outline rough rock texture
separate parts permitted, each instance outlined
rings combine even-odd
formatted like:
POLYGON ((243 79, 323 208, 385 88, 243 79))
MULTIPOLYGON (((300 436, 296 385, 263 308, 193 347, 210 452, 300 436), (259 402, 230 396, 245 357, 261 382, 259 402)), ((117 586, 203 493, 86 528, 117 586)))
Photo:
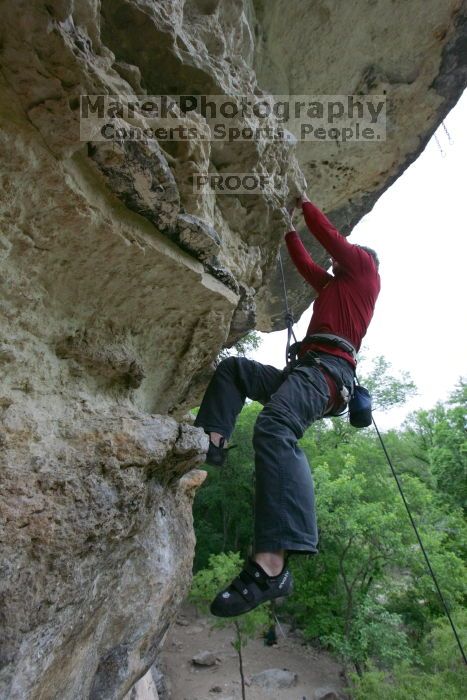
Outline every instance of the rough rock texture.
POLYGON ((125 697, 124 700, 160 700, 160 697, 158 693, 156 684, 153 679, 151 670, 149 670, 133 687, 125 697))
MULTIPOLYGON (((466 83, 466 2, 455 0, 357 0, 349 4, 334 0, 91 0, 4 0, 1 6, 0 43, 0 365, 3 380, 0 395, 1 560, 0 565, 0 696, 21 699, 123 698, 154 662, 165 632, 189 584, 193 545, 190 500, 202 477, 193 470, 206 448, 206 437, 179 418, 197 402, 219 349, 254 327, 269 329, 281 325, 282 308, 277 275, 277 250, 284 226, 284 203, 308 182, 312 196, 346 232, 416 156, 466 83), (206 141, 97 143, 79 140, 79 96, 85 94, 253 94, 274 93, 316 94, 387 93, 389 100, 388 140, 379 144, 213 143, 206 141), (208 171, 266 173, 283 186, 282 193, 230 196, 193 194, 189 187, 193 173, 208 171)), ((309 293, 285 264, 296 315, 309 303, 309 293)), ((203 117, 191 112, 189 121, 200 125, 203 117)))
POLYGON ((14 677, 6 695, 12 698, 87 697, 97 699, 119 697, 151 665, 170 622, 186 592, 190 580, 193 545, 191 506, 193 492, 205 477, 205 471, 191 470, 206 447, 206 437, 189 425, 181 426, 172 418, 146 415, 130 409, 97 410, 83 404, 71 414, 64 404, 38 410, 31 402, 29 410, 11 405, 2 424, 2 492, 0 510, 6 525, 2 535, 2 629, 3 692, 14 667, 14 677))

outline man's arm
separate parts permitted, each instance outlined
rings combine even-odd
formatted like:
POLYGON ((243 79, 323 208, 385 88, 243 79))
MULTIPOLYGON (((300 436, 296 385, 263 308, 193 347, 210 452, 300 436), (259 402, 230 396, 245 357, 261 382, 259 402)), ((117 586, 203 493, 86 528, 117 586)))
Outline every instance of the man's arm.
POLYGON ((309 230, 316 238, 326 250, 344 269, 348 269, 349 271, 361 269, 362 258, 360 249, 356 246, 347 241, 345 237, 341 235, 328 219, 313 203, 304 196, 301 199, 301 203, 305 221, 309 230))
POLYGON ((322 267, 315 263, 304 246, 296 230, 293 229, 285 234, 285 240, 290 255, 298 271, 311 286, 319 293, 333 277, 328 273, 322 267))

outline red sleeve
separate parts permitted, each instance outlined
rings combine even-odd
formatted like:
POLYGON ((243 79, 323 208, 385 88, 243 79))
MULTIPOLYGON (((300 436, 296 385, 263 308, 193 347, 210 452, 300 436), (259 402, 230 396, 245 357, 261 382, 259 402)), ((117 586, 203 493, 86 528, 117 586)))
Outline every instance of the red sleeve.
POLYGON ((293 230, 286 234, 285 240, 290 255, 298 271, 311 286, 319 293, 332 278, 331 275, 314 261, 305 248, 297 232, 293 230))
POLYGON ((302 207, 305 220, 307 226, 310 231, 333 258, 345 269, 357 272, 361 270, 361 251, 358 247, 346 240, 331 223, 327 217, 311 202, 303 202, 302 207))

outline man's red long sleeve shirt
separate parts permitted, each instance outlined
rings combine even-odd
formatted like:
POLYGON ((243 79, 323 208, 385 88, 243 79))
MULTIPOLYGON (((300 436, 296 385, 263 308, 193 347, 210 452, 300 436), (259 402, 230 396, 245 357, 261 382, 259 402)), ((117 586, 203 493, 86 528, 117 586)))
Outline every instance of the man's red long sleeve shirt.
MULTIPOLYGON (((358 352, 374 312, 375 305, 380 289, 380 278, 374 258, 360 247, 347 241, 334 227, 324 214, 310 202, 304 202, 302 207, 306 224, 309 230, 338 264, 338 270, 334 276, 314 262, 312 258, 303 245, 297 232, 293 230, 286 234, 286 242, 289 253, 297 269, 304 278, 316 291, 318 295, 315 301, 307 335, 319 333, 333 334, 349 340, 358 352)), ((350 354, 339 348, 317 343, 302 346, 300 354, 310 350, 320 350, 343 358, 356 365, 350 354)))

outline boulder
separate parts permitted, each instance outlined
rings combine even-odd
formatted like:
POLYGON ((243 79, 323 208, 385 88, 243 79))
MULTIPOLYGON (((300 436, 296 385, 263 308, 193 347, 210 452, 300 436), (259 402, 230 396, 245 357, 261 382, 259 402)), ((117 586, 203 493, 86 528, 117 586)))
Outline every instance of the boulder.
POLYGON ((209 667, 214 666, 220 662, 214 653, 209 651, 202 651, 195 655, 192 659, 193 665, 203 667, 209 667))
POLYGON ((344 700, 344 695, 339 691, 329 686, 324 687, 320 687, 315 689, 313 693, 313 700, 344 700))
POLYGON ((292 688, 298 683, 298 674, 285 669, 272 669, 268 669, 256 674, 251 677, 251 683, 268 689, 292 688))

